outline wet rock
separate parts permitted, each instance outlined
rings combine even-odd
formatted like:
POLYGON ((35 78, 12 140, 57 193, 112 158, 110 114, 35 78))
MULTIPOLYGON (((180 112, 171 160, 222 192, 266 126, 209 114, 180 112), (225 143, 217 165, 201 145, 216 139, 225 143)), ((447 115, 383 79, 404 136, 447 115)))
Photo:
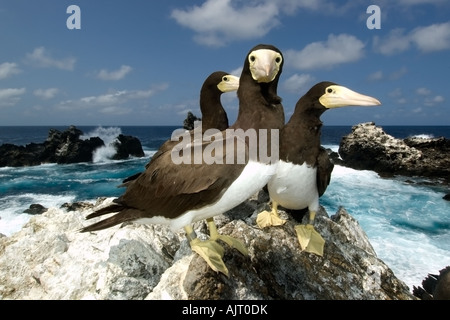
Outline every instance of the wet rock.
POLYGON ((31 204, 28 209, 27 209, 22 212, 33 215, 38 215, 43 213, 48 210, 47 209, 47 208, 39 204, 31 204))
POLYGON ((372 170, 378 173, 382 176, 390 176, 397 175, 426 177, 442 179, 446 182, 450 182, 450 140, 445 138, 417 138, 397 139, 385 133, 381 127, 378 127, 372 122, 355 125, 352 129, 352 132, 348 135, 343 137, 340 143, 339 150, 339 154, 343 160, 342 164, 349 167, 360 170, 372 170))
MULTIPOLYGON (((54 129, 50 129, 46 141, 42 143, 31 143, 24 146, 18 146, 10 144, 4 144, 0 146, 0 167, 8 166, 13 167, 39 165, 45 163, 49 163, 66 164, 84 162, 92 162, 93 154, 98 148, 105 146, 103 139, 95 136, 85 140, 79 138, 83 135, 83 132, 74 126, 70 126, 66 131, 61 131, 54 129)), ((137 138, 129 136, 119 135, 115 144, 116 150, 116 154, 111 157, 115 160, 127 159, 130 156, 143 157, 144 153, 140 142, 137 138)))

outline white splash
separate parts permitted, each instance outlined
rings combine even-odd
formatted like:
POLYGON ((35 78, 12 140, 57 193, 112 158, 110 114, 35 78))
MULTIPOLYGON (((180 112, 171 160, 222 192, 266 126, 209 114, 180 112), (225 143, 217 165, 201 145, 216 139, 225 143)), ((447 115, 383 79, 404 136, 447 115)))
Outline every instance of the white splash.
POLYGON ((82 136, 79 138, 84 140, 88 139, 92 137, 97 137, 101 138, 104 142, 105 146, 103 146, 95 150, 93 154, 93 159, 92 159, 94 163, 102 162, 106 162, 110 161, 115 154, 116 150, 113 143, 118 142, 117 137, 122 133, 120 127, 110 127, 106 128, 102 127, 99 127, 89 133, 82 136))

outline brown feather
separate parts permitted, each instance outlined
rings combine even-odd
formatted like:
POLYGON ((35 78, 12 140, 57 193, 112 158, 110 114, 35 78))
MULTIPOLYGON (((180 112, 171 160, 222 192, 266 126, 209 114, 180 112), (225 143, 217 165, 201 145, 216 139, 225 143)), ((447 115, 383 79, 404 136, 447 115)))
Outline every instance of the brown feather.
MULTIPOLYGON (((248 144, 244 148, 245 160, 243 164, 237 164, 237 139, 228 137, 222 130, 222 138, 213 141, 217 145, 221 145, 225 150, 221 158, 217 155, 216 159, 222 159, 222 164, 191 163, 187 164, 176 164, 172 161, 171 154, 173 149, 179 142, 167 141, 152 158, 145 171, 133 180, 127 182, 127 187, 123 195, 115 201, 118 206, 113 205, 90 214, 88 218, 105 214, 116 210, 120 210, 115 215, 93 225, 83 228, 81 232, 103 229, 125 221, 161 216, 171 219, 178 217, 188 211, 210 205, 218 201, 226 190, 241 173, 249 158, 248 144), (230 158, 235 160, 234 164, 226 164, 230 158)), ((267 84, 265 88, 252 79, 249 69, 249 63, 246 55, 238 91, 238 95, 240 104, 238 117, 232 129, 280 129, 284 123, 284 113, 280 98, 276 94, 276 85, 267 84)), ((184 147, 183 152, 191 153, 193 160, 200 151, 203 155, 207 148, 211 150, 211 143, 199 141, 194 143, 192 148, 184 147)), ((258 45, 249 52, 262 48, 268 48, 278 51, 274 46, 258 45)), ((272 82, 277 84, 282 69, 280 65, 278 73, 272 82)), ((194 133, 190 132, 192 142, 194 133)))

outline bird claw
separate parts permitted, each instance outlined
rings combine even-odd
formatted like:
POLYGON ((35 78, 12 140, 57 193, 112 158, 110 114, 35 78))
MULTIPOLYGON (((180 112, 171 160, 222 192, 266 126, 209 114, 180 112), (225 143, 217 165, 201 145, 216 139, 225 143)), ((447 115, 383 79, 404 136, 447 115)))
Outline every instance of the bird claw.
POLYGON ((295 230, 300 244, 301 250, 321 256, 323 256, 324 247, 325 241, 319 233, 315 230, 314 225, 308 224, 306 225, 299 225, 295 226, 295 230))

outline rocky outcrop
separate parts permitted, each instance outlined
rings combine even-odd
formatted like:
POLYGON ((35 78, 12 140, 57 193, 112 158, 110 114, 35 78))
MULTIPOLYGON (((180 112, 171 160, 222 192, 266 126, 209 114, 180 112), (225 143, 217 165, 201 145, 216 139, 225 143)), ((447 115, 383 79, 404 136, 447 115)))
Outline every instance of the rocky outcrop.
POLYGON ((443 269, 439 271, 439 274, 429 274, 422 282, 422 287, 418 286, 419 287, 413 286, 413 294, 423 300, 450 300, 450 266, 448 266, 443 269))
POLYGON ((127 159, 130 155, 136 157, 143 157, 145 156, 140 140, 135 137, 130 136, 126 136, 121 133, 117 138, 117 140, 113 143, 116 150, 116 154, 114 155, 112 159, 117 160, 127 159))
POLYGON ((342 159, 342 164, 357 169, 373 170, 382 176, 402 175, 407 176, 417 176, 444 179, 446 182, 450 182, 450 140, 445 138, 417 138, 397 139, 385 133, 381 127, 378 127, 372 122, 355 125, 352 129, 352 132, 348 135, 343 137, 340 143, 339 150, 339 154, 342 159))
MULTIPOLYGON (((203 299, 220 299, 252 300, 257 299, 340 299, 344 300, 363 299, 389 299, 412 300, 416 299, 405 284, 395 276, 390 268, 377 257, 366 235, 355 219, 342 208, 331 217, 321 208, 316 219, 316 226, 326 241, 323 257, 300 251, 294 228, 296 215, 281 211, 281 215, 290 220, 283 226, 261 230, 255 226, 256 215, 267 203, 267 194, 261 192, 258 197, 249 200, 226 214, 214 217, 220 233, 230 235, 243 241, 249 250, 249 255, 245 256, 224 244, 225 251, 224 260, 229 270, 229 277, 211 270, 202 258, 192 252, 183 232, 171 232, 166 226, 128 224, 90 233, 80 233, 78 229, 87 224, 84 217, 93 210, 92 205, 64 206, 78 210, 51 208, 39 216, 33 216, 21 230, 9 237, 0 238, 0 298, 5 299, 203 299)), ((207 237, 206 223, 198 222, 194 226, 199 238, 207 237)), ((111 199, 102 200, 95 207, 106 205, 111 199)))
POLYGON ((193 130, 195 127, 195 122, 201 120, 201 118, 199 118, 192 113, 193 112, 188 111, 186 119, 183 122, 183 128, 187 130, 193 130))
POLYGON ((31 204, 28 209, 27 209, 22 212, 32 215, 36 215, 44 213, 46 210, 47 212, 47 208, 39 204, 31 204))
MULTIPOLYGON (((92 161, 94 151, 105 145, 103 140, 98 137, 93 137, 85 140, 79 139, 83 132, 74 126, 70 126, 68 129, 62 132, 55 129, 51 129, 45 142, 41 143, 31 143, 24 146, 18 146, 10 144, 4 144, 0 146, 0 167, 8 166, 13 167, 39 165, 45 163, 51 163, 66 164, 92 161)), ((119 135, 115 144, 116 154, 112 157, 116 160, 126 159, 130 156, 143 157, 144 153, 140 142, 137 138, 129 136, 119 135)))

